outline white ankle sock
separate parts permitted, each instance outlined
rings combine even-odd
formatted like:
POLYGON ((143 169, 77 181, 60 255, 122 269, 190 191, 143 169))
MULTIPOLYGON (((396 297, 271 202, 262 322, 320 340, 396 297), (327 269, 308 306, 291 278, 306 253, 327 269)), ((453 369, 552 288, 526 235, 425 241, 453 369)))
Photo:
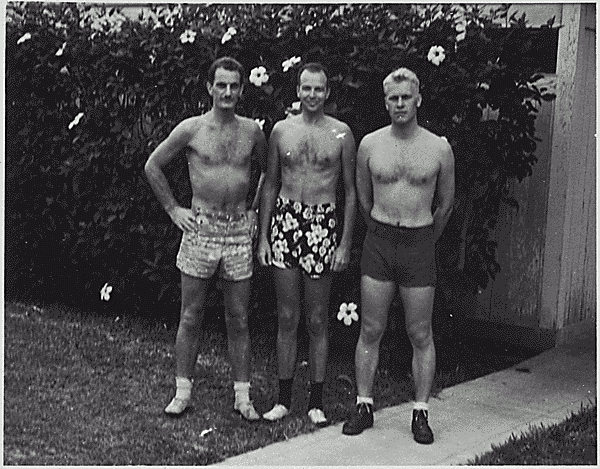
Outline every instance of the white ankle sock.
POLYGON ((249 395, 250 386, 250 382, 240 382, 236 381, 235 383, 234 381, 235 402, 239 403, 246 402, 250 400, 249 395))
POLYGON ((189 400, 191 397, 192 386, 193 384, 191 380, 185 377, 176 377, 176 398, 185 400, 189 400))
POLYGON ((357 396, 357 399, 356 404, 358 405, 362 403, 371 404, 369 405, 373 406, 373 398, 371 397, 367 397, 357 396))
POLYGON ((427 402, 414 402, 413 406, 413 410, 423 410, 427 411, 429 410, 427 402))

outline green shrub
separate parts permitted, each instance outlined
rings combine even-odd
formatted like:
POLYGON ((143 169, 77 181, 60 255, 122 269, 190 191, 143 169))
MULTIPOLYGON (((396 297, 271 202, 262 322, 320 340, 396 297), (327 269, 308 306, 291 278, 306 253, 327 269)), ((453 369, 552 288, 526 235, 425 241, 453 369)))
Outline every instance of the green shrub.
MULTIPOLYGON (((485 13, 473 6, 381 4, 217 5, 154 6, 137 20, 127 19, 116 9, 97 8, 90 4, 9 3, 6 33, 6 214, 7 292, 21 292, 39 285, 44 295, 55 290, 63 299, 66 286, 79 302, 99 301, 98 291, 106 281, 113 285, 113 298, 144 308, 178 299, 178 274, 173 262, 180 235, 156 201, 142 173, 147 156, 182 118, 208 111, 210 104, 205 88, 207 68, 216 57, 230 55, 240 60, 249 72, 262 65, 270 78, 260 86, 247 82, 239 113, 263 121, 267 136, 295 100, 295 74, 302 62, 320 61, 329 68, 332 91, 326 111, 349 124, 358 142, 366 134, 390 122, 383 104, 382 80, 391 70, 404 65, 418 73, 422 84, 421 124, 449 140, 456 156, 457 205, 438 249, 444 275, 462 278, 472 291, 484 286, 499 268, 490 236, 501 204, 512 203, 506 192, 506 181, 529 175, 535 162, 535 107, 552 96, 536 86, 539 53, 556 42, 556 30, 549 26, 533 35, 524 18, 507 17, 507 5, 485 13), (296 56, 302 60, 285 72, 282 63, 296 56), (427 56, 438 45, 446 55, 435 60, 427 56), (494 118, 483 118, 490 109, 494 118), (501 29, 498 20, 509 26, 501 29)), ((190 193, 182 157, 168 168, 170 182, 181 204, 189 203, 190 193)), ((354 243, 360 249, 365 226, 359 218, 354 243)))

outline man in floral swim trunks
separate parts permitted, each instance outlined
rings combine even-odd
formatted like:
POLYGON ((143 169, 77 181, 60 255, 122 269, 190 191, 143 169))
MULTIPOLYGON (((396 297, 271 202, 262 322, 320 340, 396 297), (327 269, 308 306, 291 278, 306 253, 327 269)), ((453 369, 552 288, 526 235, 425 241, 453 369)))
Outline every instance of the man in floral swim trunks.
POLYGON ((272 255, 272 264, 282 269, 301 268, 311 279, 318 279, 329 272, 331 268, 331 260, 337 246, 337 223, 335 203, 309 205, 278 196, 272 218, 270 238, 272 255))
POLYGON ((153 191, 176 226, 184 232, 177 260, 177 266, 181 271, 181 285, 182 295, 180 319, 176 340, 176 394, 164 411, 169 416, 181 416, 191 404, 192 381, 199 345, 204 302, 212 277, 216 274, 224 280, 224 299, 229 351, 233 371, 235 399, 233 408, 248 420, 260 420, 249 398, 250 378, 250 343, 248 327, 248 307, 251 277, 253 272, 252 239, 256 223, 256 212, 246 209, 246 199, 250 186, 252 160, 264 166, 267 153, 267 144, 264 134, 255 121, 235 114, 235 107, 243 90, 244 70, 240 62, 224 56, 213 63, 208 72, 207 89, 214 105, 207 114, 186 119, 176 126, 171 133, 151 154, 145 166, 145 171, 153 191), (178 205, 162 169, 185 148, 193 196, 190 209, 178 205))
POLYGON ((333 272, 344 270, 349 263, 351 242, 356 206, 354 175, 356 147, 353 135, 346 124, 324 114, 324 105, 330 93, 325 67, 312 62, 301 67, 298 74, 297 94, 302 106, 301 114, 276 123, 270 136, 267 169, 260 211, 259 261, 263 266, 272 265, 277 295, 278 319, 277 349, 278 353, 279 392, 277 404, 262 417, 273 422, 289 414, 291 403, 291 391, 297 355, 297 328, 300 320, 302 299, 306 308, 306 318, 309 334, 309 358, 311 378, 308 416, 319 427, 327 424, 322 402, 328 345, 327 338, 328 304, 333 272), (344 223, 338 240, 338 221, 336 217, 336 187, 341 174, 344 186, 344 223))

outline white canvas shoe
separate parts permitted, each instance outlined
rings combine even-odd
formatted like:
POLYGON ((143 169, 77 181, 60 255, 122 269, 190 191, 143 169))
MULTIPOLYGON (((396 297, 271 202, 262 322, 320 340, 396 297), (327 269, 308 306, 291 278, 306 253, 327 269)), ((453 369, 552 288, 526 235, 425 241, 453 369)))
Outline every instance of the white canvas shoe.
POLYGON ((276 421, 288 415, 290 411, 286 407, 281 404, 276 404, 269 412, 263 414, 263 418, 270 421, 276 421))
POLYGON ((256 411, 251 401, 247 401, 243 402, 238 402, 234 403, 234 409, 241 414, 243 418, 249 421, 255 421, 260 420, 260 415, 256 411))
POLYGON ((324 427, 328 425, 328 421, 325 416, 323 410, 316 408, 312 408, 314 409, 309 410, 308 415, 313 424, 314 424, 319 427, 324 427))
POLYGON ((190 399, 185 399, 174 397, 168 405, 164 410, 165 413, 170 416, 177 417, 183 415, 189 407, 190 399))

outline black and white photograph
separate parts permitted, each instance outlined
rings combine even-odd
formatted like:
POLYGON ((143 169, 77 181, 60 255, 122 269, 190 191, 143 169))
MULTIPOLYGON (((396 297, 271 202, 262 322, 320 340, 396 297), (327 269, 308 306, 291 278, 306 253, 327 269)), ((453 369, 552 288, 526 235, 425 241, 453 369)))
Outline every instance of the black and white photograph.
POLYGON ((217 466, 374 467, 488 465, 597 466, 596 275, 597 94, 596 3, 187 3, 10 1, 0 6, 4 16, 3 294, 4 298, 3 466, 217 466))

